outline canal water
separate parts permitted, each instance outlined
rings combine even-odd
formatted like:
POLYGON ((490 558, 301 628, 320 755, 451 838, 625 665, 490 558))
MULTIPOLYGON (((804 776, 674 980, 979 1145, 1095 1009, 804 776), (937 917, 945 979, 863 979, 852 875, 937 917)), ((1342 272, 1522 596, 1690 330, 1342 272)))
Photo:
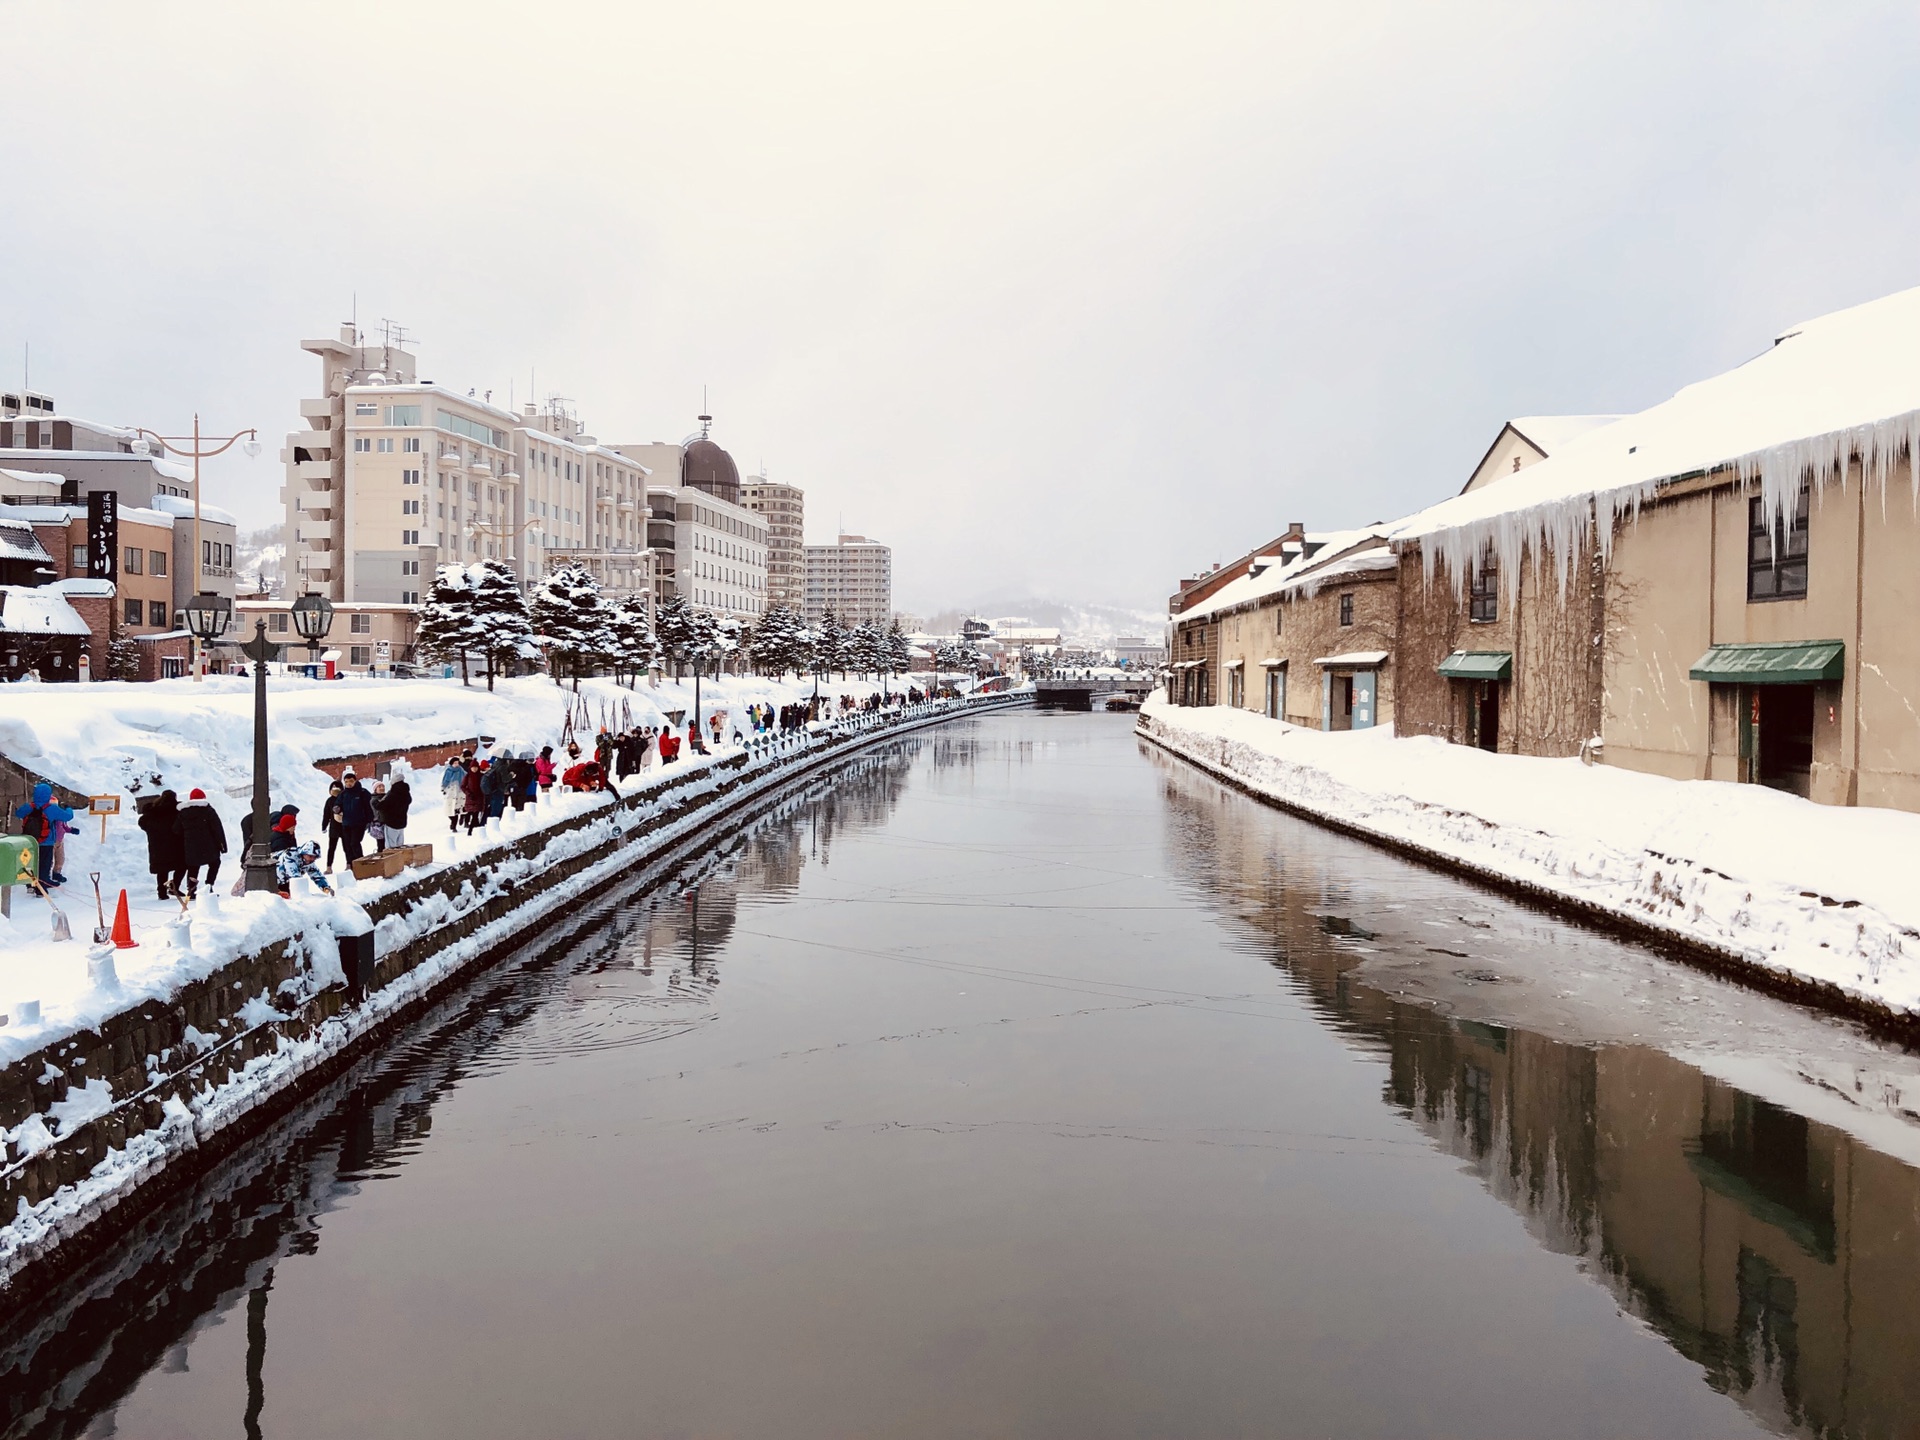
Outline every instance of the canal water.
POLYGON ((780 802, 742 835, 664 881, 643 878, 481 979, 136 1229, 109 1260, 48 1296, 11 1296, 0 1339, 0 1435, 157 1437, 1040 1436, 1906 1436, 1920 1427, 1920 1065, 1863 1035, 1257 805, 1136 740, 1124 715, 993 715, 900 739, 780 802))

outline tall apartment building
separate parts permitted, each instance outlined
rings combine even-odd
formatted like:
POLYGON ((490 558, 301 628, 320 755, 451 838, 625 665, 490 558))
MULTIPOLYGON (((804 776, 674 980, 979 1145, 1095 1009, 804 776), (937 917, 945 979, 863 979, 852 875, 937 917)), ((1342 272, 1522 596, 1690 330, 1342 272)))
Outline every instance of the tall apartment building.
POLYGON ((763 519, 768 533, 767 594, 768 603, 785 605, 797 611, 804 610, 806 594, 806 561, 804 537, 804 492, 798 487, 772 482, 763 473, 744 484, 745 506, 763 519))
POLYGON ((484 397, 416 378, 416 357, 397 344, 368 345, 351 324, 335 339, 302 342, 322 363, 322 396, 300 402, 306 428, 289 433, 285 450, 289 588, 319 592, 341 603, 419 604, 438 565, 491 558, 511 562, 528 585, 562 559, 584 564, 610 589, 652 591, 644 518, 645 467, 600 444, 559 403, 509 412, 484 397))
POLYGON ((818 625, 831 608, 843 625, 891 623, 891 548, 862 536, 841 534, 834 546, 806 546, 805 616, 810 625, 818 625))
POLYGON ((441 559, 509 556, 520 481, 511 434, 514 416, 472 396, 416 378, 416 357, 397 345, 364 345, 355 326, 345 325, 337 339, 304 340, 301 347, 322 361, 321 393, 299 404, 306 428, 288 433, 284 451, 289 590, 323 594, 338 602, 418 603, 441 559))
POLYGON ((648 540, 654 552, 655 602, 679 596, 704 609, 752 624, 768 607, 769 528, 764 518, 746 507, 735 461, 707 435, 705 416, 701 435, 682 445, 654 442, 616 445, 612 452, 647 470, 648 540))

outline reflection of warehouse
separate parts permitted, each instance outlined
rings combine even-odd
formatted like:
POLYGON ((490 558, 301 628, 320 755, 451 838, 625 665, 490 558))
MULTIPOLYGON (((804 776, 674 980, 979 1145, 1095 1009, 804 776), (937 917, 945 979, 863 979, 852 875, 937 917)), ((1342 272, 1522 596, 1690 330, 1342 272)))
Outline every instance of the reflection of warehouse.
POLYGON ((1168 786, 1176 854, 1193 856, 1234 916, 1262 932, 1278 966, 1305 987, 1338 1027, 1386 1056, 1390 1073, 1387 1099, 1443 1148, 1469 1162, 1488 1190, 1519 1213, 1543 1245, 1588 1258, 1621 1300, 1706 1373, 1709 1383, 1781 1426, 1820 1436, 1894 1436, 1920 1407, 1920 1313, 1920 1172, 1842 1132, 1723 1083, 1664 1053, 1635 1045, 1566 1045, 1530 1031, 1454 1018, 1371 987, 1355 972, 1363 957, 1345 942, 1345 888, 1311 861, 1257 842, 1251 828, 1272 818, 1254 808, 1220 804, 1184 774, 1168 786))

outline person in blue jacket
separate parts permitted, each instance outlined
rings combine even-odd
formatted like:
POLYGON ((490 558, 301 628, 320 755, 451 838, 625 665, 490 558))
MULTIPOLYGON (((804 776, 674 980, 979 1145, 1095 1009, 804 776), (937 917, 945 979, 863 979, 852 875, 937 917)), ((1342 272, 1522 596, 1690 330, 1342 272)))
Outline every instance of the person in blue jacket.
POLYGON ((73 821, 74 811, 55 802, 50 785, 42 781, 34 786, 30 801, 17 807, 14 815, 21 821, 21 833, 36 841, 39 880, 45 887, 64 883, 53 871, 54 845, 58 826, 73 821))

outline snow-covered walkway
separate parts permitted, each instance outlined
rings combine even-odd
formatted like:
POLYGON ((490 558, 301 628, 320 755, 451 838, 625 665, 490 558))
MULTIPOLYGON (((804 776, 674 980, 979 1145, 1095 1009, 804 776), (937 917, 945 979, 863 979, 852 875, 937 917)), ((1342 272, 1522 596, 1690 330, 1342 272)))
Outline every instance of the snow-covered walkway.
MULTIPOLYGON (((342 859, 332 878, 341 898, 231 896, 241 865, 239 822, 251 799, 252 681, 214 677, 143 684, 0 686, 0 755, 82 794, 118 794, 125 814, 107 820, 104 845, 99 819, 82 816, 68 842, 67 883, 54 897, 71 921, 73 942, 53 942, 45 902, 16 887, 11 921, 0 922, 0 1051, 0 1065, 150 998, 164 998, 243 955, 305 930, 331 935, 333 918, 425 873, 411 869, 391 879, 354 880, 342 859), (222 818, 228 842, 215 904, 196 902, 189 947, 169 931, 182 909, 156 897, 133 799, 165 789, 204 789, 222 818), (96 913, 89 873, 99 870, 109 924, 120 889, 127 890, 137 947, 116 952, 117 987, 103 988, 90 979, 86 952, 96 913)), ((327 682, 275 676, 269 692, 271 802, 300 806, 299 838, 315 839, 330 778, 314 762, 492 736, 494 753, 529 756, 560 741, 572 693, 539 676, 502 681, 493 692, 453 680, 327 682)), ((505 816, 485 833, 450 838, 435 768, 408 774, 415 797, 406 838, 435 846, 433 869, 464 860, 611 801, 610 795, 553 792, 537 806, 505 816)), ((692 681, 626 689, 607 679, 581 685, 595 723, 660 725, 665 711, 692 710, 692 681)), ((814 683, 731 676, 701 683, 701 714, 728 711, 728 734, 755 701, 777 706, 812 696, 814 683)), ((624 795, 719 763, 739 750, 725 745, 627 778, 624 795)), ((839 681, 821 686, 822 695, 864 697, 878 685, 839 681)))
POLYGON ((1395 738, 1390 728, 1323 734, 1229 707, 1175 708, 1158 694, 1143 707, 1140 730, 1170 750, 1293 808, 1457 866, 1644 927, 1911 1022, 1920 1014, 1920 813, 1822 806, 1768 789, 1715 782, 1683 782, 1569 760, 1495 755, 1429 738, 1395 738))

